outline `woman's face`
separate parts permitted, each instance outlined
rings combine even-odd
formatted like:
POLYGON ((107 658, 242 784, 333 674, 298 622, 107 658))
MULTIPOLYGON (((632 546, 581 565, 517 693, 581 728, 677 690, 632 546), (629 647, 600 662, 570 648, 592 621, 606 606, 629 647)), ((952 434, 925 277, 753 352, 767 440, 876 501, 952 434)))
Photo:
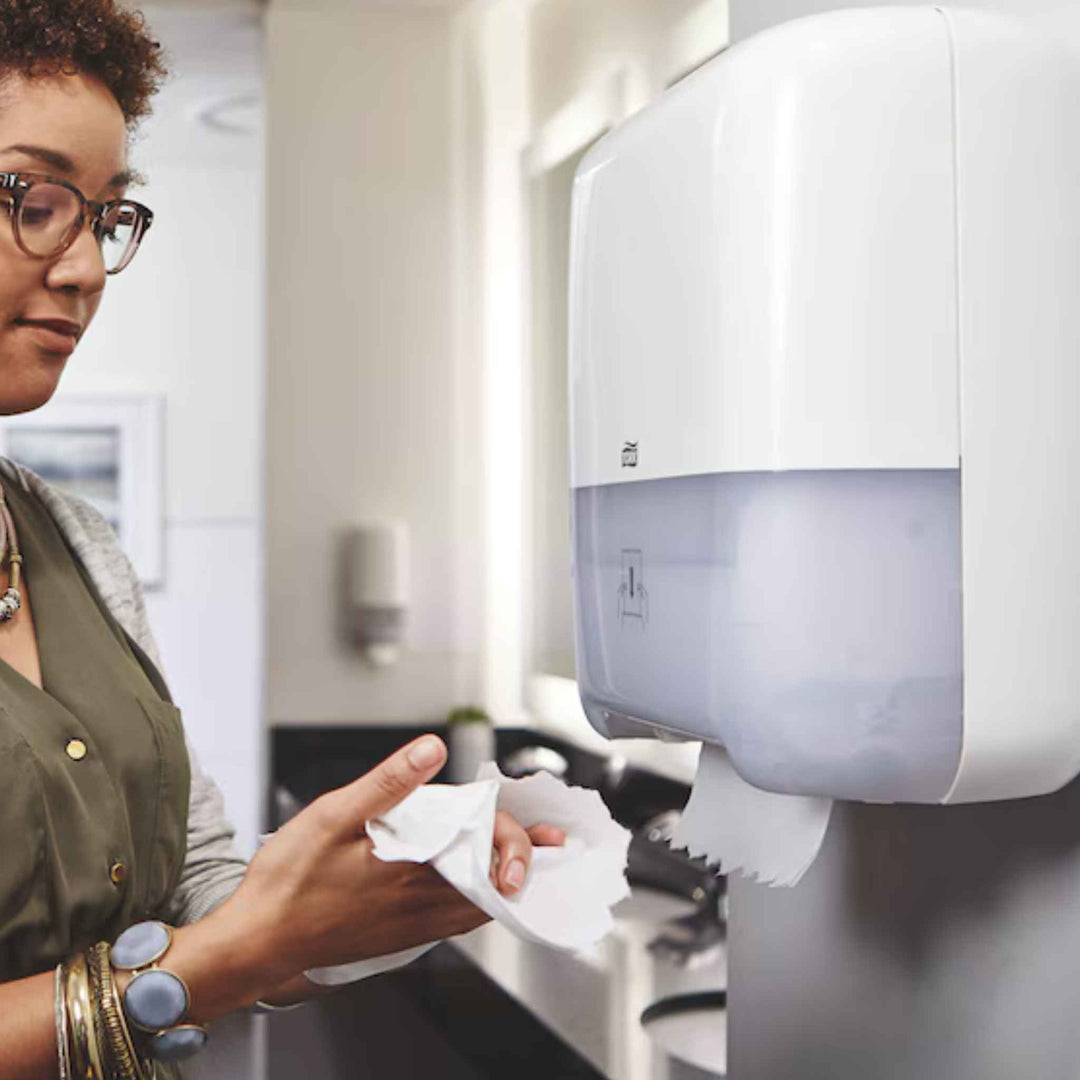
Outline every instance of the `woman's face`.
MULTIPOLYGON (((24 412, 41 406, 53 395, 69 355, 97 311, 107 277, 96 239, 86 227, 68 250, 50 259, 32 258, 21 251, 15 242, 6 205, 0 201, 0 415, 24 412)), ((118 102, 100 81, 82 75, 62 75, 29 79, 14 75, 0 82, 0 171, 44 174, 70 182, 90 200, 103 201, 121 196, 126 185, 126 127, 118 102)))

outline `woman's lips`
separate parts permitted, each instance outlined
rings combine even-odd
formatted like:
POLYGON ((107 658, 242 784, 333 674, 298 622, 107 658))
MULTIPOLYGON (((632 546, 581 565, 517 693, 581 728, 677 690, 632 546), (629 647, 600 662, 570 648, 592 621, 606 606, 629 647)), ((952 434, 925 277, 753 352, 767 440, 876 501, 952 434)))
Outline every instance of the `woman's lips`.
POLYGON ((80 329, 78 325, 64 320, 28 320, 22 319, 16 321, 16 326, 26 331, 36 342, 39 346, 47 351, 66 354, 73 352, 78 341, 80 329))

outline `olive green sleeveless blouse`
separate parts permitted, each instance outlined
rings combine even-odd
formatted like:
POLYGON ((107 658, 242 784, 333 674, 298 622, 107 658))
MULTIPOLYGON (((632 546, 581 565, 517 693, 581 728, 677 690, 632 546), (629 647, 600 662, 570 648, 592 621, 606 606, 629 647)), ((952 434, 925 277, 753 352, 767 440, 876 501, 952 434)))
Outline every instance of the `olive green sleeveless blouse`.
POLYGON ((114 620, 45 508, 32 494, 11 483, 4 488, 17 528, 38 642, 44 690, 0 660, 0 982, 40 972, 97 940, 112 939, 130 923, 155 914, 176 886, 185 856, 190 773, 180 717, 155 666, 114 620))

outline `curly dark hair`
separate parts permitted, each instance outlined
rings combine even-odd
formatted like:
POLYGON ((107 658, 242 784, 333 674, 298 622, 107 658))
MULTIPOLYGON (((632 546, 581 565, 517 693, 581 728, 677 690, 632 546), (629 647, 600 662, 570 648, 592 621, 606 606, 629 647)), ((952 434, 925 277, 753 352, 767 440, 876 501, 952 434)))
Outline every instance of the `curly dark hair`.
POLYGON ((150 35, 141 13, 123 8, 113 0, 0 0, 0 80, 13 73, 34 76, 81 73, 99 78, 115 97, 130 127, 150 112, 150 101, 167 72, 160 47, 150 35))

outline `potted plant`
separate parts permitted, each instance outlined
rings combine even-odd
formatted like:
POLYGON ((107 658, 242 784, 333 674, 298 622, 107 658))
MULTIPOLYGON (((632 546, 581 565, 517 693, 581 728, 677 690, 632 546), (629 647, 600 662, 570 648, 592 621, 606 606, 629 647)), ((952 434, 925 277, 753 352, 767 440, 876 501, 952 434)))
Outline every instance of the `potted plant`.
POLYGON ((494 728, 490 717, 484 709, 477 706, 464 706, 453 709, 447 717, 448 733, 448 771, 451 781, 457 783, 468 783, 474 780, 480 767, 484 762, 494 760, 495 754, 494 728))

